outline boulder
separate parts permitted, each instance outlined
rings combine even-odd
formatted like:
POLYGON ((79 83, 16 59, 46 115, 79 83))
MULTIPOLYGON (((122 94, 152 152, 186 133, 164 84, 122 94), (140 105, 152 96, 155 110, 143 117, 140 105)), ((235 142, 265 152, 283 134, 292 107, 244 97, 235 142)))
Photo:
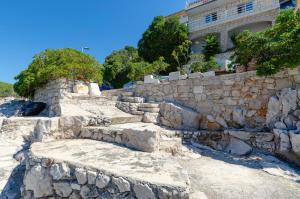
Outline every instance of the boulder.
POLYGON ((70 169, 65 163, 62 163, 58 164, 53 164, 50 169, 50 173, 52 176, 54 180, 58 180, 70 178, 71 177, 70 173, 70 169))
POLYGON ((85 169, 78 168, 75 170, 75 174, 78 184, 82 185, 86 184, 88 179, 87 178, 87 173, 85 169))
POLYGON ((101 92, 98 84, 96 83, 90 83, 89 86, 89 95, 92 96, 101 96, 101 92))
POLYGON ((228 145, 225 149, 225 151, 231 154, 241 156, 247 155, 251 153, 252 151, 252 147, 248 145, 248 144, 238 139, 234 138, 230 138, 230 141, 228 145))
POLYGON ((40 198, 44 197, 51 196, 53 195, 52 180, 50 176, 47 172, 45 168, 40 165, 34 165, 26 174, 24 180, 25 189, 33 191, 35 199, 36 198, 40 198))
POLYGON ((67 138, 79 137, 78 136, 81 131, 83 126, 86 126, 89 121, 90 120, 86 117, 82 116, 64 116, 59 118, 59 127, 60 131, 64 133, 64 137, 67 138))
POLYGON ((129 192, 130 190, 130 183, 126 180, 125 179, 120 177, 121 178, 117 178, 113 177, 112 179, 112 183, 118 187, 119 192, 123 193, 124 192, 129 192))
POLYGON ((246 111, 241 108, 235 108, 233 111, 232 115, 233 119, 234 122, 241 126, 245 126, 245 117, 246 111))
POLYGON ((101 189, 105 188, 109 183, 110 181, 110 177, 102 174, 99 174, 96 179, 96 186, 101 189))
POLYGON ((63 182, 56 182, 58 183, 53 183, 53 187, 57 195, 59 195, 61 197, 69 197, 71 194, 72 193, 72 189, 69 183, 63 182))
POLYGON ((277 129, 273 129, 273 130, 275 137, 275 141, 277 146, 276 147, 276 151, 280 154, 284 154, 289 152, 291 148, 291 145, 289 135, 287 130, 277 129))
POLYGON ((273 127, 275 122, 279 120, 281 113, 281 104, 279 98, 275 96, 274 96, 269 99, 267 115, 266 122, 268 126, 272 128, 273 127))
POLYGON ((24 117, 31 116, 36 116, 40 114, 46 107, 46 104, 41 102, 29 102, 25 104, 21 109, 19 113, 19 115, 24 117))
POLYGON ((83 84, 84 83, 78 83, 80 84, 76 84, 73 88, 73 92, 78 94, 87 95, 89 94, 89 88, 88 86, 83 84))
POLYGON ((146 184, 145 185, 141 184, 137 184, 135 185, 134 186, 134 191, 137 198, 138 199, 156 199, 155 195, 150 187, 146 184))
POLYGON ((152 123, 156 124, 159 123, 159 113, 152 113, 146 112, 143 117, 143 122, 146 123, 152 123))
POLYGON ((284 117, 288 116, 288 115, 291 111, 295 111, 297 107, 297 99, 298 101, 297 91, 290 88, 287 88, 282 90, 280 98, 281 98, 282 106, 282 113, 284 117))
POLYGON ((290 139, 292 147, 292 149, 300 158, 300 131, 289 131, 290 139))

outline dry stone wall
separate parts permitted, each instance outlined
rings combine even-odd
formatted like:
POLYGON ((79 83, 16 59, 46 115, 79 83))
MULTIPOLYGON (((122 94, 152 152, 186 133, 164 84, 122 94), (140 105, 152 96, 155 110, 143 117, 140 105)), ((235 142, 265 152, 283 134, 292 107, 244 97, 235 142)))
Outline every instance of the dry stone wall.
POLYGON ((157 84, 138 84, 134 89, 136 96, 145 97, 147 101, 151 101, 160 102, 165 101, 174 102, 197 111, 201 115, 200 124, 201 129, 212 129, 241 128, 245 127, 254 128, 261 128, 266 126, 266 122, 267 108, 270 97, 274 95, 284 88, 297 87, 300 82, 300 75, 299 68, 282 72, 270 77, 258 77, 255 71, 226 75, 211 77, 197 77, 184 80, 168 81, 157 84))

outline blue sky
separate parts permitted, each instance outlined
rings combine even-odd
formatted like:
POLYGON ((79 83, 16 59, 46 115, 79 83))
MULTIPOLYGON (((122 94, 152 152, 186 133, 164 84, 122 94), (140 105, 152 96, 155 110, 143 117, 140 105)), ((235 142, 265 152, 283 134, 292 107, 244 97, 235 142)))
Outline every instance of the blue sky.
POLYGON ((87 46, 91 48, 89 54, 94 55, 102 64, 105 57, 110 54, 113 50, 122 48, 126 45, 131 45, 136 46, 142 34, 151 22, 154 16, 161 15, 166 15, 184 8, 186 0, 82 0, 0 0, 0 81, 10 82, 14 83, 14 78, 21 70, 25 69, 32 60, 32 56, 48 48, 62 48, 67 47, 79 49, 83 46, 87 46))

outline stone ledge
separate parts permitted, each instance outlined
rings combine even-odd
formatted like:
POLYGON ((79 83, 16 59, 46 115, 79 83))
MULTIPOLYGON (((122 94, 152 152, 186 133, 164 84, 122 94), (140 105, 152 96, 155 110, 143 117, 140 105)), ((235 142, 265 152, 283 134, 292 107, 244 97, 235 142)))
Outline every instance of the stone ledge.
POLYGON ((175 160, 172 156, 165 157, 167 154, 152 154, 134 151, 111 144, 89 140, 62 140, 58 141, 45 143, 36 143, 32 145, 24 181, 25 195, 29 198, 33 198, 54 196, 56 198, 68 198, 72 195, 77 195, 83 198, 100 197, 105 197, 134 198, 141 199, 145 198, 145 193, 149 199, 160 199, 164 198, 177 199, 185 199, 189 198, 188 188, 189 180, 187 174, 175 160))

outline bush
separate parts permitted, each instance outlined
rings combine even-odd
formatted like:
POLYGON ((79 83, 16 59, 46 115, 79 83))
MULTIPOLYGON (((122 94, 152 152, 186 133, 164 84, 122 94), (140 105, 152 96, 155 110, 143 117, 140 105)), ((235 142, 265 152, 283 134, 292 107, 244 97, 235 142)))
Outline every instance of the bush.
POLYGON ((13 90, 13 85, 11 84, 6 83, 2 82, 0 82, 0 97, 6 97, 15 96, 14 89, 13 90))
POLYGON ((34 56, 34 59, 27 69, 23 71, 18 75, 14 78, 18 81, 14 85, 15 90, 20 96, 32 98, 36 89, 41 87, 50 81, 56 79, 61 78, 65 78, 75 80, 79 80, 96 82, 100 84, 102 83, 102 66, 91 56, 83 53, 74 49, 65 48, 67 49, 54 49, 56 50, 49 49, 39 54, 34 56))
POLYGON ((211 57, 213 57, 221 51, 220 48, 219 42, 217 36, 213 34, 209 34, 205 36, 205 45, 203 47, 204 60, 207 61, 209 61, 211 57))
POLYGON ((237 36, 236 41, 236 45, 237 43, 235 54, 232 56, 233 64, 239 64, 247 66, 247 65, 251 60, 255 60, 257 64, 257 74, 261 76, 264 75, 272 75, 286 68, 294 68, 300 65, 300 13, 296 13, 291 10, 285 10, 287 11, 282 11, 276 20, 275 25, 262 32, 254 33, 248 31, 244 32, 237 36))
MULTIPOLYGON (((215 58, 213 57, 211 57, 208 61, 204 61, 204 58, 202 61, 198 61, 191 64, 191 70, 193 73, 198 72, 202 72, 202 73, 206 72, 216 69, 220 68, 219 67, 219 65, 217 63, 215 58)), ((203 54, 202 57, 204 57, 203 54)))

